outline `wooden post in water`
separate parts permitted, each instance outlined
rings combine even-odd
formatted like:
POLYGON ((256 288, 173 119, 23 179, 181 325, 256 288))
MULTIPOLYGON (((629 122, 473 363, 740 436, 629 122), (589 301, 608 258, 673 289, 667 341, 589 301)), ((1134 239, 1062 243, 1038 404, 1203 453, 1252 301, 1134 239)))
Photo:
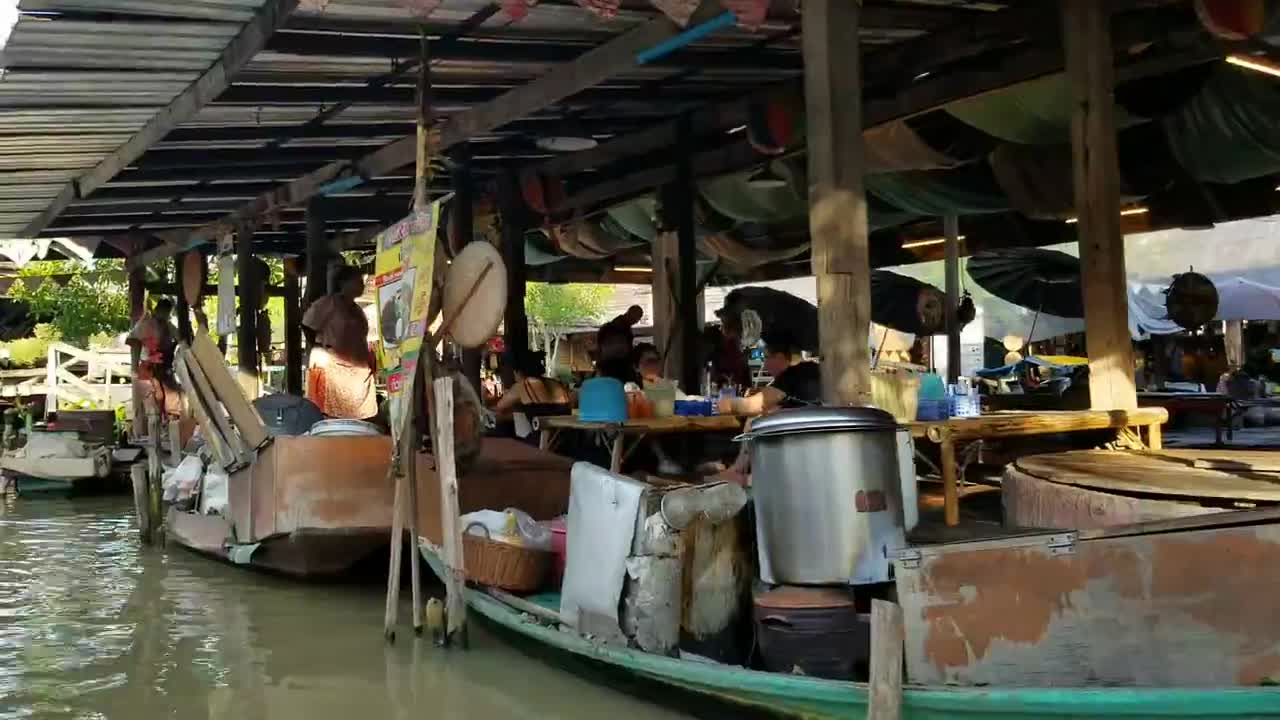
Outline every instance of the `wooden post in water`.
POLYGON ((958 216, 951 214, 944 217, 945 253, 945 286, 946 302, 945 315, 947 338, 947 383, 952 384, 957 382, 960 375, 960 329, 957 312, 960 299, 960 257, 958 216))
POLYGON ((861 3, 844 0, 806 0, 802 17, 802 47, 804 60, 809 180, 811 185, 809 222, 812 245, 812 267, 817 280, 819 328, 824 403, 836 405, 863 405, 871 402, 870 307, 870 270, 866 205, 863 176, 862 103, 861 57, 858 39, 861 3))
POLYGON ((434 380, 435 403, 433 415, 433 447, 435 451, 440 488, 440 502, 443 559, 445 567, 446 601, 446 642, 466 645, 465 569, 463 555, 463 533, 459 513, 457 473, 454 451, 453 405, 453 380, 447 377, 434 380))
POLYGON ((1109 26, 1109 10, 1105 0, 1064 0, 1062 30, 1073 111, 1072 129, 1074 195, 1079 218, 1077 225, 1090 374, 1089 381, 1091 408, 1100 410, 1137 408, 1134 357, 1128 323, 1128 309, 1123 237, 1120 224, 1119 174, 1114 115, 1114 81, 1113 52, 1109 26))
POLYGON ((871 617, 871 647, 868 720, 899 720, 902 715, 902 684, 904 649, 904 624, 902 608, 895 603, 873 598, 871 617))
MULTIPOLYGON (((131 434, 133 438, 142 438, 146 433, 146 419, 141 387, 138 380, 138 369, 141 358, 141 348, 137 345, 131 345, 131 398, 133 417, 131 434)), ((130 304, 130 325, 136 324, 145 315, 145 267, 133 267, 128 273, 128 292, 130 304)))

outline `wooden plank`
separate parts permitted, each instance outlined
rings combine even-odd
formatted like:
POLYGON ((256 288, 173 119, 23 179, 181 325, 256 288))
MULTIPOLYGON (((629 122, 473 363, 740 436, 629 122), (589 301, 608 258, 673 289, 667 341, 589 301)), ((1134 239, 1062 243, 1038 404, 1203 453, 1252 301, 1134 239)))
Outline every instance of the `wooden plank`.
POLYGON ((873 598, 871 610, 871 645, 868 720, 899 720, 902 715, 902 699, 904 640, 905 635, 903 610, 896 603, 873 598))
POLYGON ((654 418, 630 419, 623 423, 608 423, 585 421, 579 419, 575 416, 554 416, 537 418, 538 429, 567 429, 585 431, 612 431, 617 430, 629 435, 722 432, 736 432, 741 430, 744 419, 733 415, 713 415, 715 416, 654 418))
POLYGON ((1238 472, 1280 473, 1280 452, 1272 451, 1212 449, 1208 450, 1190 449, 1166 449, 1159 451, 1161 456, 1173 458, 1183 461, 1196 468, 1238 472))
POLYGON ((816 0, 805 5, 802 42, 805 61, 805 83, 810 215, 809 220, 814 274, 817 278, 820 344, 824 402, 835 405, 861 405, 870 403, 871 360, 867 329, 870 325, 870 263, 865 191, 863 185, 863 135, 846 129, 862 127, 861 50, 856 40, 862 4, 831 0, 816 0))
POLYGON ((943 428, 949 430, 955 440, 961 440, 1049 434, 1164 424, 1168 418, 1168 412, 1159 406, 1125 411, 1071 411, 994 413, 971 418, 953 418, 946 421, 909 423, 914 437, 926 437, 935 442, 939 442, 943 428))
POLYGON ((78 178, 68 183, 48 207, 23 230, 22 237, 34 237, 42 231, 77 197, 86 197, 107 183, 175 128, 193 118, 200 110, 228 88, 234 78, 265 45, 277 28, 281 27, 300 0, 267 0, 251 21, 245 24, 210 67, 158 112, 123 144, 78 178))
POLYGON ((209 382, 213 398, 225 407, 232 421, 249 448, 256 449, 265 444, 269 437, 262 420, 228 370, 221 354, 207 334, 198 332, 191 346, 191 357, 209 382))
POLYGON ((1073 151, 1074 191, 1079 219, 1077 227, 1085 312, 1086 340, 1090 363, 1090 398, 1093 409, 1129 409, 1137 407, 1132 340, 1129 331, 1123 236, 1120 225, 1120 188, 1114 112, 1115 77, 1109 19, 1104 0, 1073 0, 1063 3, 1063 38, 1073 109, 1071 134, 1073 151))
POLYGON ((204 437, 212 449, 215 460, 225 469, 235 466, 238 461, 236 454, 230 450, 227 440, 222 431, 212 420, 212 412, 206 408, 205 401, 190 375, 183 352, 174 361, 175 373, 185 389, 189 407, 204 437))
POLYGON ((1158 453, 1144 453, 1102 450, 1081 450, 1028 456, 1015 460, 1014 466, 1023 473, 1054 482, 1110 492, 1174 498, 1230 500, 1256 502, 1280 502, 1280 478, 1261 474, 1245 475, 1191 467, 1176 458, 1167 458, 1158 453))

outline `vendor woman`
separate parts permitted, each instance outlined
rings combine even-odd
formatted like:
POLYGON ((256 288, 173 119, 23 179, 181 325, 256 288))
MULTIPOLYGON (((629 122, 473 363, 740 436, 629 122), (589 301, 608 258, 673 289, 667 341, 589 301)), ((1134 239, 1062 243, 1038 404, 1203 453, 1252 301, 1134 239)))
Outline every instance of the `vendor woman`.
POLYGON ((364 293, 364 277, 358 268, 342 265, 334 275, 330 286, 335 291, 311 304, 304 315, 302 324, 311 342, 306 396, 327 416, 333 418, 364 419, 373 417, 377 412, 373 358, 368 345, 369 324, 365 314, 354 301, 364 293))
MULTIPOLYGON (((779 409, 821 404, 822 391, 820 367, 817 363, 804 360, 798 343, 788 331, 778 331, 765 334, 765 369, 773 378, 773 383, 754 394, 743 398, 720 398, 717 408, 721 414, 734 414, 742 416, 756 416, 769 413, 779 409)), ((747 485, 750 468, 749 457, 744 446, 740 451, 733 465, 718 475, 718 479, 747 485)))

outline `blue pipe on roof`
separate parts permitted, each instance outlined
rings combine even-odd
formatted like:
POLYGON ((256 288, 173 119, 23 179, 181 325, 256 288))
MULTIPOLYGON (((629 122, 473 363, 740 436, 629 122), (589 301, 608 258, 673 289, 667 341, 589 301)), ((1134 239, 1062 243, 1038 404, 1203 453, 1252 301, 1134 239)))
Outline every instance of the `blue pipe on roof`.
POLYGON ((637 64, 644 65, 654 61, 707 36, 716 31, 733 26, 737 22, 734 12, 728 11, 713 19, 688 29, 650 48, 640 52, 635 57, 637 64))
POLYGON ((324 196, 345 192, 361 185, 365 182, 365 178, 359 175, 354 175, 335 180, 322 186, 317 190, 317 194, 324 196))

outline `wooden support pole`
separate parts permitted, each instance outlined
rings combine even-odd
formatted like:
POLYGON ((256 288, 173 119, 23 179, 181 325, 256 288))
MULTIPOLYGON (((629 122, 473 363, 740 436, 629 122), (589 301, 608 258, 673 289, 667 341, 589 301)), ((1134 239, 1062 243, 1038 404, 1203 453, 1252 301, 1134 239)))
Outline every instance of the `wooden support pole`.
POLYGON ((252 228, 240 227, 236 234, 236 261, 238 312, 237 335, 238 381, 245 394, 251 401, 259 396, 259 358, 257 347, 258 278, 252 248, 252 228))
POLYGON ((690 116, 686 113, 680 117, 677 124, 678 156, 677 191, 672 199, 679 201, 675 211, 678 237, 678 330, 681 340, 679 375, 681 386, 688 393, 700 393, 701 358, 697 350, 701 323, 699 313, 697 273, 696 231, 693 201, 696 195, 691 159, 694 151, 694 143, 690 116))
POLYGON ((1077 224, 1090 374, 1089 381, 1091 408, 1100 410, 1136 408, 1135 363, 1128 323, 1128 311, 1123 238, 1120 225, 1119 173, 1114 116, 1114 83, 1113 54, 1106 0, 1066 0, 1063 4, 1063 37, 1073 110, 1071 135, 1073 149, 1074 193, 1079 219, 1077 224))
POLYGON ((945 315, 947 338, 947 383, 952 384, 956 383, 960 375, 960 326, 957 315, 960 298, 960 249, 958 217, 953 214, 944 217, 945 252, 945 275, 946 311, 945 315))
MULTIPOLYGON (((525 263, 525 243, 524 239, 525 213, 519 191, 518 182, 514 172, 506 171, 498 179, 498 200, 502 226, 503 254, 508 274, 507 304, 504 316, 504 335, 505 347, 511 351, 523 351, 529 347, 528 322, 525 305, 527 270, 525 263)), ((503 384, 508 387, 514 382, 514 377, 508 377, 512 371, 508 368, 503 371, 503 384)))
MULTIPOLYGON (((182 253, 174 257, 174 279, 175 313, 177 321, 178 335, 179 342, 189 342, 193 336, 193 330, 191 320, 191 308, 183 288, 182 271, 188 253, 182 253)), ((189 251, 198 254, 199 250, 189 251)))
POLYGON ((1229 369, 1237 369, 1244 366, 1243 320, 1226 320, 1224 324, 1224 348, 1227 365, 1229 369))
POLYGON ((463 530, 460 519, 457 473, 454 451, 454 404, 452 379, 447 377, 434 380, 435 403, 433 415, 434 426, 433 439, 440 485, 440 508, 446 591, 446 643, 466 645, 466 603, 463 594, 466 590, 466 579, 463 550, 463 530))
POLYGON ((285 388, 287 393, 301 397, 304 393, 302 330, 301 326, 302 312, 300 289, 300 268, 297 258, 285 258, 284 263, 284 299, 285 369, 285 388))
POLYGON ((310 304, 329 293, 328 270, 331 253, 326 240, 326 223, 319 199, 313 199, 307 204, 306 215, 306 275, 307 281, 303 306, 304 311, 310 304))
MULTIPOLYGON (((132 403, 133 418, 132 427, 133 438, 140 438, 146 435, 146 419, 141 386, 138 379, 138 370, 141 358, 141 346, 131 345, 132 403)), ((145 267, 139 266, 130 269, 128 276, 128 291, 130 306, 130 321, 133 325, 140 321, 145 313, 145 267)))
POLYGON ((414 210, 424 210, 428 202, 430 151, 429 133, 433 122, 431 103, 432 95, 428 35, 425 27, 420 27, 420 46, 419 67, 415 92, 417 107, 416 128, 414 210))
POLYGON ((806 0, 802 22, 810 196, 810 229, 814 273, 817 279, 820 345, 824 403, 840 405, 870 404, 870 271, 866 206, 863 178, 862 93, 860 48, 857 42, 862 4, 845 0, 806 0))
MULTIPOLYGON (((679 321, 677 289, 679 285, 678 276, 679 237, 677 233, 665 231, 655 236, 650 250, 653 271, 651 275, 652 323, 655 343, 664 362, 663 376, 669 378, 679 377, 683 367, 682 353, 680 347, 682 336, 678 334, 679 321)), ((697 388, 689 388, 682 385, 682 389, 696 394, 697 388)))
MULTIPOLYGON (((463 240, 463 244, 470 241, 474 234, 474 185, 472 176, 471 147, 469 142, 462 142, 454 148, 452 153, 453 165, 452 179, 455 196, 451 206, 452 223, 459 238, 463 240)), ((462 351, 462 372, 473 387, 479 389, 481 385, 482 348, 469 348, 462 351)), ((554 374, 554 368, 548 368, 549 373, 554 374)))
POLYGON ((871 618, 871 647, 868 720, 899 720, 902 715, 902 696, 904 645, 905 639, 903 610, 897 604, 889 601, 872 599, 871 618))

